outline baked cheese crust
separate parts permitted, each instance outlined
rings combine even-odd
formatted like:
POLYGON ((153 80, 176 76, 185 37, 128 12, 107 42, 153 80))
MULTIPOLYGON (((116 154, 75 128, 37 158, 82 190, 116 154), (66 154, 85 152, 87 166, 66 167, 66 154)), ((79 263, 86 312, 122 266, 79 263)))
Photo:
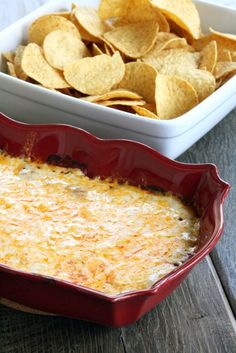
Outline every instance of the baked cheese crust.
POLYGON ((0 263, 15 269, 49 276, 81 285, 112 295, 134 290, 138 290, 147 288, 181 264, 196 250, 199 230, 199 220, 192 209, 175 196, 169 193, 154 192, 126 184, 120 184, 116 181, 95 179, 90 179, 78 169, 60 167, 16 157, 12 157, 2 152, 0 156, 0 263))

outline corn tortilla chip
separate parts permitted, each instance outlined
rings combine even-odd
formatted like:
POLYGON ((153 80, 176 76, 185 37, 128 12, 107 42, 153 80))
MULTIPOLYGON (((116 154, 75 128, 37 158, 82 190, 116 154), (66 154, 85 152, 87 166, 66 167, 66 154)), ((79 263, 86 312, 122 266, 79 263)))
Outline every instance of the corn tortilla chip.
POLYGON ((234 52, 231 52, 231 57, 233 62, 236 62, 236 51, 232 51, 234 52))
POLYGON ((217 60, 218 54, 217 49, 217 45, 216 41, 212 41, 204 47, 201 52, 201 55, 199 68, 202 69, 204 68, 210 72, 212 72, 214 71, 217 60))
POLYGON ((32 42, 37 44, 41 46, 43 43, 44 39, 48 33, 49 33, 56 30, 63 30, 67 31, 72 32, 79 37, 81 37, 77 28, 72 22, 61 16, 50 15, 46 15, 41 17, 40 17, 33 22, 29 28, 28 32, 28 36, 29 42, 32 42))
POLYGON ((210 27, 209 30, 210 28, 210 32, 217 36, 221 37, 219 38, 225 38, 223 39, 229 40, 235 43, 233 44, 236 44, 236 34, 233 34, 225 33, 217 31, 210 27))
POLYGON ((164 15, 186 31, 195 39, 199 38, 201 34, 201 30, 200 19, 199 14, 192 0, 176 0, 172 1, 168 0, 152 0, 152 4, 158 7, 164 15))
POLYGON ((120 17, 125 16, 127 12, 127 8, 128 2, 127 0, 101 0, 99 7, 98 13, 101 19, 105 20, 112 17, 120 17))
POLYGON ((14 61, 15 53, 10 51, 6 52, 3 52, 2 55, 8 62, 13 63, 14 63, 14 61))
POLYGON ((16 77, 17 79, 17 77, 14 64, 10 62, 7 62, 7 66, 8 72, 12 77, 16 77))
POLYGON ((235 74, 236 74, 236 62, 218 62, 216 65, 214 73, 216 79, 218 80, 221 78, 225 79, 228 75, 235 74))
POLYGON ((156 80, 156 102, 157 114, 160 119, 172 119, 177 117, 185 113, 191 109, 198 104, 198 97, 196 92, 192 85, 186 81, 176 76, 171 76, 158 74, 156 80))
POLYGON ((125 74, 122 81, 119 83, 118 87, 132 91, 137 93, 147 102, 151 103, 155 102, 155 85, 157 72, 153 67, 145 63, 141 62, 132 62, 125 64, 125 74))
POLYGON ((228 61, 228 62, 232 61, 232 58, 230 50, 226 49, 219 48, 218 51, 217 61, 220 62, 228 61))
POLYGON ((69 85, 64 79, 60 72, 51 67, 47 62, 44 57, 41 49, 38 45, 34 43, 30 43, 25 47, 22 58, 21 63, 22 68, 25 74, 36 81, 43 85, 44 87, 57 89, 69 87, 69 85))
POLYGON ((57 30, 49 33, 44 39, 43 48, 45 57, 49 64, 56 69, 63 70, 64 66, 70 63, 86 56, 89 56, 89 52, 85 44, 81 41, 79 37, 73 33, 61 30, 57 30))
POLYGON ((14 61, 15 70, 17 77, 23 80, 27 80, 28 77, 22 69, 21 63, 23 54, 25 49, 25 46, 19 45, 16 50, 14 61))
POLYGON ((182 48, 186 48, 187 50, 187 45, 188 45, 185 39, 176 37, 177 38, 173 38, 166 41, 159 41, 157 40, 155 44, 151 50, 143 57, 144 61, 149 58, 155 58, 159 56, 160 51, 170 49, 182 48))
POLYGON ((160 31, 167 32, 171 31, 170 30, 168 22, 165 17, 159 10, 157 7, 152 5, 151 1, 147 0, 127 0, 127 10, 124 18, 128 23, 137 22, 151 21, 155 21, 158 23, 160 31))
POLYGON ((164 42, 164 44, 162 50, 170 49, 181 48, 186 48, 187 50, 188 44, 185 38, 173 38, 168 41, 164 42))
POLYGON ((192 53, 183 48, 176 48, 178 49, 173 49, 165 50, 158 52, 158 56, 155 52, 153 56, 151 50, 150 52, 150 56, 148 52, 148 54, 142 58, 142 61, 148 64, 153 66, 157 71, 162 73, 164 74, 168 74, 169 70, 171 71, 173 67, 179 67, 198 68, 200 55, 199 53, 192 53))
POLYGON ((116 28, 104 34, 105 39, 109 41, 112 45, 118 49, 123 53, 129 57, 133 58, 137 58, 141 57, 147 53, 154 46, 157 36, 159 26, 153 21, 147 21, 143 22, 129 24, 121 27, 116 28))
POLYGON ((196 50, 200 50, 210 42, 210 41, 215 40, 217 43, 218 49, 227 49, 231 51, 236 51, 236 35, 232 35, 225 33, 217 32, 210 28, 210 29, 212 33, 209 34, 193 42, 194 47, 196 50))
POLYGON ((164 42, 168 41, 172 39, 179 38, 176 34, 172 33, 165 32, 159 31, 157 35, 157 41, 160 42, 164 42))
POLYGON ((132 106, 133 110, 139 115, 144 117, 148 117, 154 119, 159 119, 157 115, 145 107, 143 106, 132 106))
POLYGON ((60 12, 55 12, 50 14, 56 16, 61 16, 67 19, 68 20, 72 19, 71 18, 71 12, 67 11, 64 11, 60 12))
POLYGON ((108 26, 102 21, 98 15, 97 10, 93 8, 87 7, 78 7, 75 12, 75 17, 78 22, 83 29, 88 33, 94 37, 98 39, 102 37, 104 33, 108 30, 108 26))
POLYGON ((125 18, 127 17, 116 17, 111 19, 112 26, 113 28, 122 27, 122 26, 130 24, 130 22, 125 18))
POLYGON ((207 70, 203 70, 191 68, 192 69, 182 66, 171 66, 173 67, 169 67, 168 74, 169 75, 176 76, 183 79, 191 84, 197 93, 199 102, 200 102, 206 98, 215 91, 216 84, 215 79, 215 78, 212 73, 208 72, 207 70))
POLYGON ((78 29, 79 32, 82 39, 87 42, 97 43, 101 43, 101 38, 98 38, 93 36, 84 29, 78 22, 78 20, 75 24, 78 29))
POLYGON ((223 75, 222 81, 222 85, 226 83, 228 81, 233 77, 236 75, 236 70, 232 70, 230 73, 224 76, 223 75))
POLYGON ((89 58, 84 58, 66 66, 64 71, 64 75, 67 81, 72 87, 81 92, 88 95, 98 95, 106 93, 110 91, 112 87, 118 84, 122 79, 124 75, 125 71, 125 66, 119 53, 117 52, 111 57, 104 54, 89 58))
POLYGON ((221 86, 223 83, 223 79, 221 78, 218 80, 216 80, 216 91, 220 86, 221 88, 221 86))
POLYGON ((121 100, 109 100, 96 102, 99 103, 100 105, 109 106, 119 105, 126 106, 140 106, 145 104, 145 101, 139 100, 125 100, 119 99, 121 100))
POLYGON ((205 70, 193 69, 190 70, 185 68, 177 68, 179 69, 171 74, 173 74, 185 80, 191 84, 194 88, 197 93, 199 101, 200 102, 202 101, 215 91, 216 84, 214 75, 213 74, 205 70))
POLYGON ((117 89, 101 95, 91 96, 86 97, 82 98, 82 99, 86 101, 93 102, 105 101, 107 100, 121 98, 137 100, 141 100, 142 98, 141 96, 134 92, 128 91, 130 90, 121 89, 117 89))
POLYGON ((105 54, 109 56, 112 56, 112 54, 109 48, 105 42, 104 44, 105 54))
POLYGON ((105 50, 107 47, 108 52, 113 55, 116 51, 117 51, 111 43, 104 38, 102 38, 102 40, 105 50))
POLYGON ((104 53, 96 43, 93 43, 92 46, 92 52, 93 56, 104 54, 104 53))
POLYGON ((72 9, 70 18, 71 22, 75 25, 79 32, 81 37, 84 41, 95 43, 100 43, 100 39, 97 38, 88 33, 80 24, 76 18, 75 15, 77 9, 77 5, 76 4, 72 4, 72 9))

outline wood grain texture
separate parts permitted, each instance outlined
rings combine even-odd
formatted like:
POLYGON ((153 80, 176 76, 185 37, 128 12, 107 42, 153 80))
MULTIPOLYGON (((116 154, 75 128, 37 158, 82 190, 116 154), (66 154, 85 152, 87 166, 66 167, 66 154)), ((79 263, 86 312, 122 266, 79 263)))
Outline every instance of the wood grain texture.
MULTIPOLYGON (((84 322, 56 317, 46 317, 22 313, 0 305, 0 353, 124 353, 236 353, 236 335, 228 315, 217 284, 205 259, 192 272, 185 281, 176 291, 153 310, 142 318, 138 323, 122 329, 114 329, 102 327, 84 322)), ((216 249, 211 254, 219 277, 222 282, 226 294, 229 299, 231 307, 235 311, 235 295, 236 291, 235 274, 235 235, 236 223, 235 200, 236 193, 235 188, 236 182, 235 178, 236 112, 234 111, 222 122, 179 159, 185 162, 217 162, 221 177, 232 183, 233 187, 225 207, 225 215, 226 224, 223 237, 216 249)), ((48 0, 0 0, 0 30, 7 26, 47 1, 48 0)), ((227 3, 236 7, 235 0, 214 0, 218 3, 227 3)))
POLYGON ((122 330, 124 341, 126 345, 126 349, 128 353, 143 352, 150 353, 154 352, 159 353, 165 352, 192 353, 202 352, 206 353, 221 352, 236 352, 234 348, 235 334, 224 310, 221 300, 218 296, 218 289, 214 281, 211 273, 207 268, 205 259, 192 272, 186 281, 168 298, 158 307, 134 325, 128 328, 122 330), (136 341, 131 338, 136 336, 136 341))
POLYGON ((0 306, 0 353, 135 353, 235 353, 236 334, 227 315, 216 285, 205 259, 192 272, 181 286, 170 296, 135 324, 123 329, 116 329, 108 328, 75 320, 56 317, 46 317, 22 313, 11 309, 0 306))
POLYGON ((223 236, 211 255, 212 259, 217 271, 232 309, 236 316, 236 231, 236 149, 236 108, 219 124, 209 133, 205 136, 184 154, 178 159, 182 161, 194 163, 212 163, 216 164, 219 170, 220 176, 231 184, 231 191, 226 201, 224 210, 225 218, 225 226, 223 236))

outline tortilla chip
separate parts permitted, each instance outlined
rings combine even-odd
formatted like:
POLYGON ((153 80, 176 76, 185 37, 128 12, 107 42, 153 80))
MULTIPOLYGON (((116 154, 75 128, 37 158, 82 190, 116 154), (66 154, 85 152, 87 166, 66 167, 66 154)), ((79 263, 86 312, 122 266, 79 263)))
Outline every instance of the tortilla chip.
POLYGON ((133 110, 139 115, 144 117, 148 117, 154 119, 159 119, 159 117, 154 113, 145 107, 143 106, 132 106, 133 110))
POLYGON ((92 52, 93 56, 100 55, 105 53, 105 50, 104 53, 96 43, 93 43, 92 46, 92 52))
POLYGON ((78 36, 71 32, 61 30, 57 30, 49 33, 44 39, 43 48, 45 57, 49 64, 56 69, 63 70, 64 66, 82 58, 89 55, 89 51, 85 45, 78 36))
POLYGON ((69 87, 70 86, 64 79, 61 73, 56 70, 49 65, 45 59, 43 55, 42 50, 38 45, 34 43, 30 43, 25 47, 22 58, 21 63, 22 69, 26 75, 43 85, 44 87, 57 89, 69 87))
POLYGON ((214 73, 216 79, 219 80, 220 78, 225 79, 227 76, 232 74, 232 75, 236 74, 236 62, 218 62, 216 65, 214 73))
POLYGON ((223 79, 222 78, 218 80, 216 80, 216 90, 221 87, 223 83, 223 79))
POLYGON ((80 34, 82 40, 83 39, 85 41, 95 43, 100 43, 101 41, 101 40, 93 36, 86 31, 80 24, 76 18, 75 15, 77 8, 78 8, 76 4, 71 4, 73 5, 72 8, 71 15, 70 19, 72 23, 76 26, 80 34))
POLYGON ((7 66, 8 72, 11 76, 17 78, 17 77, 14 64, 10 62, 7 62, 7 66))
POLYGON ((125 71, 125 66, 119 53, 117 52, 111 57, 104 54, 89 58, 84 58, 66 66, 64 71, 64 75, 66 79, 72 87, 81 92, 88 95, 98 95, 106 93, 110 91, 112 87, 118 84, 122 79, 124 75, 125 71))
POLYGON ((185 113, 190 110, 199 103, 197 94, 195 90, 192 85, 188 82, 176 76, 171 76, 158 74, 156 80, 156 102, 157 114, 160 119, 172 119, 177 117, 185 113))
POLYGON ((139 100, 125 100, 119 99, 121 100, 109 100, 96 102, 99 103, 101 105, 107 106, 107 107, 116 105, 129 106, 140 106, 145 104, 145 101, 139 100))
POLYGON ((212 73, 208 72, 207 70, 203 70, 181 66, 172 66, 174 67, 170 67, 168 71, 168 75, 175 76, 176 76, 190 83, 193 87, 197 93, 199 102, 200 102, 206 98, 215 91, 216 85, 215 78, 212 73))
POLYGON ((208 72, 209 71, 196 69, 187 70, 183 68, 177 72, 175 72, 175 75, 185 80, 191 84, 194 88, 197 93, 199 101, 200 102, 207 98, 210 95, 215 91, 216 85, 215 78, 212 73, 208 72))
POLYGON ((231 62, 232 60, 232 58, 230 50, 226 49, 219 48, 218 51, 218 56, 217 60, 218 62, 222 62, 226 61, 231 62))
POLYGON ((160 52, 152 54, 152 51, 142 58, 142 61, 148 64, 153 66, 157 71, 167 75, 173 68, 179 67, 194 68, 198 68, 200 55, 199 53, 192 53, 183 48, 164 50, 160 52))
POLYGON ((231 57, 233 62, 236 62, 236 51, 232 51, 234 52, 231 52, 231 57))
POLYGON ((71 12, 67 11, 64 11, 60 12, 54 12, 50 14, 56 16, 61 16, 67 19, 68 20, 72 19, 71 18, 71 12))
POLYGON ((207 70, 212 73, 214 71, 217 60, 218 54, 217 49, 217 45, 216 41, 212 41, 204 47, 201 52, 201 55, 199 69, 203 69, 207 70))
POLYGON ((28 33, 28 40, 41 46, 43 43, 44 39, 48 33, 49 33, 56 30, 62 30, 71 32, 78 36, 80 39, 80 35, 79 32, 77 28, 72 22, 61 16, 47 15, 40 17, 33 22, 29 28, 28 33))
POLYGON ((127 14, 127 9, 128 1, 126 0, 101 0, 99 7, 98 13, 101 19, 105 20, 110 18, 115 17, 125 16, 126 12, 127 14))
POLYGON ((83 100, 91 102, 96 102, 103 101, 120 98, 121 100, 121 98, 137 100, 141 100, 142 98, 141 96, 134 92, 128 91, 130 90, 121 89, 117 89, 101 95, 91 96, 86 97, 82 98, 83 100))
POLYGON ((7 52, 3 52, 2 55, 7 61, 13 64, 14 62, 15 53, 13 52, 9 51, 7 52))
POLYGON ((157 40, 153 48, 145 55, 143 59, 153 58, 157 58, 160 52, 160 51, 170 49, 185 48, 185 50, 188 50, 188 45, 185 39, 176 37, 177 38, 173 38, 166 41, 159 41, 157 40))
POLYGON ((17 77, 23 80, 27 80, 28 77, 22 69, 22 67, 21 63, 23 55, 25 48, 25 46, 19 45, 16 50, 14 61, 15 70, 17 77))
POLYGON ((164 42, 168 41, 172 39, 179 38, 176 34, 172 33, 165 32, 159 31, 157 35, 157 41, 160 42, 164 42))
MULTIPOLYGON (((102 38, 102 40, 105 52, 107 55, 112 56, 117 50, 113 47, 111 43, 104 38, 102 38)), ((122 53, 119 54, 123 55, 122 53)))
POLYGON ((114 47, 118 49, 127 56, 133 58, 137 58, 141 57, 147 53, 154 46, 157 36, 159 26, 153 21, 148 21, 146 22, 142 22, 129 24, 121 27, 118 27, 104 34, 105 39, 111 43, 114 47))
POLYGON ((168 22, 163 14, 160 12, 158 8, 151 3, 151 1, 147 0, 127 0, 127 10, 125 16, 124 14, 124 19, 129 23, 136 22, 155 21, 157 22, 159 26, 159 30, 165 32, 169 32, 170 30, 168 22))
POLYGON ((75 11, 75 17, 82 28, 93 37, 100 39, 103 35, 109 28, 100 18, 96 9, 89 7, 78 7, 75 11))
POLYGON ((146 102, 151 102, 151 103, 155 102, 155 85, 157 72, 153 67, 145 63, 141 62, 132 62, 125 64, 125 74, 122 80, 117 87, 127 89, 134 92, 138 93, 146 102))
POLYGON ((236 51, 236 35, 232 35, 225 33, 217 32, 210 28, 210 29, 212 33, 209 34, 193 42, 194 47, 196 50, 200 50, 210 42, 210 41, 215 40, 217 43, 218 49, 227 49, 231 51, 236 51))
POLYGON ((152 0, 152 4, 158 7, 163 14, 169 19, 185 30, 192 37, 196 39, 201 36, 201 30, 200 19, 199 14, 194 3, 190 0, 177 0, 173 1, 167 0, 152 0))

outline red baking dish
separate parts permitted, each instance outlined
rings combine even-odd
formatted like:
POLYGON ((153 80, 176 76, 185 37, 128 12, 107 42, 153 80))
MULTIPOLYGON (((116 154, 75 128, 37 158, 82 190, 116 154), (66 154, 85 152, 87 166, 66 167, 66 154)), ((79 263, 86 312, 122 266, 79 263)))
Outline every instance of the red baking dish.
POLYGON ((119 327, 133 323, 167 296, 182 282, 192 268, 210 252, 219 240, 223 230, 223 204, 229 189, 229 185, 220 179, 215 165, 209 164, 185 164, 168 159, 152 149, 142 144, 126 140, 101 140, 83 130, 68 125, 35 125, 20 123, 0 114, 0 148, 14 155, 26 155, 45 161, 49 160, 61 165, 79 167, 90 177, 96 176, 122 178, 133 184, 164 189, 181 196, 192 203, 201 217, 200 234, 199 244, 196 253, 181 266, 157 282, 150 289, 129 292, 115 296, 109 296, 94 290, 49 277, 18 271, 0 264, 0 297, 7 299, 34 309, 54 314, 91 321, 100 324, 119 327))

